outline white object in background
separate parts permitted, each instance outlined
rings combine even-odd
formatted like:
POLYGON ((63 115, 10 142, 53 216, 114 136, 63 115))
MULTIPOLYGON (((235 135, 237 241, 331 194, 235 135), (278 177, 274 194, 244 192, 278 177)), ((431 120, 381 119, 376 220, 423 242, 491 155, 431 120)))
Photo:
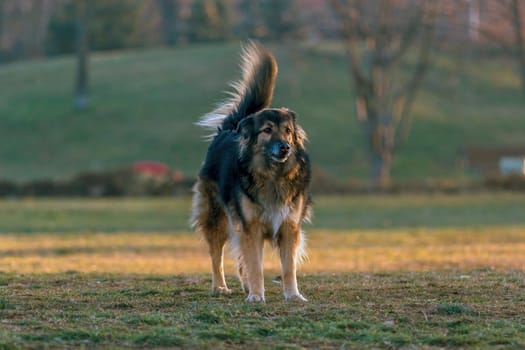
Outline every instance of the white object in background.
POLYGON ((525 175, 525 157, 501 157, 499 161, 499 167, 501 175, 525 175))

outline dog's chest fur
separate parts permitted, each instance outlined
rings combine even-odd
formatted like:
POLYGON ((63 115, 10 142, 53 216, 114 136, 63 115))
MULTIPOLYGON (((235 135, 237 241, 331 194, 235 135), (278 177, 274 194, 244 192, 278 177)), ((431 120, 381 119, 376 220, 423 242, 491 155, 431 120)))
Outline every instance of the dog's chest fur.
POLYGON ((288 221, 298 224, 301 219, 301 204, 302 198, 297 198, 294 202, 286 190, 286 185, 276 182, 266 181, 258 190, 258 194, 254 201, 243 194, 241 201, 242 211, 246 222, 257 222, 266 228, 265 236, 271 239, 275 238, 283 222, 288 221))

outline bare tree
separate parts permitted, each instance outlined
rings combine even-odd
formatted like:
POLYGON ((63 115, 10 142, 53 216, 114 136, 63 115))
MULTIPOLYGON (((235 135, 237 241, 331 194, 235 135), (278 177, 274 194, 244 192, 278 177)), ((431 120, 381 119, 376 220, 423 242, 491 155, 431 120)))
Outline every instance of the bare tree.
POLYGON ((77 12, 76 30, 77 44, 77 66, 76 83, 74 103, 76 108, 80 110, 86 109, 89 105, 88 85, 89 69, 89 41, 88 37, 89 15, 89 4, 90 0, 76 0, 77 12))
POLYGON ((400 138, 405 138, 408 134, 411 122, 411 109, 424 76, 430 64, 430 53, 434 36, 435 7, 432 0, 375 0, 371 1, 349 0, 331 0, 332 7, 341 24, 342 33, 348 54, 349 67, 355 91, 356 113, 362 125, 368 145, 371 173, 371 179, 377 184, 383 186, 389 183, 393 157, 400 138), (400 74, 404 60, 408 52, 413 52, 418 59, 411 73, 400 74))
POLYGON ((487 13, 486 17, 489 18, 483 22, 481 26, 480 31, 484 38, 489 40, 499 45, 516 63, 518 67, 522 93, 525 98, 525 6, 522 0, 490 0, 486 3, 487 13))

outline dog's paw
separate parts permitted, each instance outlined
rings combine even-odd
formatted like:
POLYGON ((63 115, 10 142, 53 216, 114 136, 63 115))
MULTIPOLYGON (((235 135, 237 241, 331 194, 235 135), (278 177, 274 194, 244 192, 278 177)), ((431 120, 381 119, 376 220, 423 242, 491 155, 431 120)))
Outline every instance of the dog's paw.
POLYGON ((247 298, 246 297, 246 302, 265 302, 265 301, 264 297, 259 295, 253 294, 249 294, 247 298))
POLYGON ((221 295, 227 295, 232 293, 232 290, 226 287, 215 287, 212 289, 212 293, 214 294, 221 295))
POLYGON ((285 300, 291 302, 296 302, 294 301, 301 302, 307 302, 307 299, 303 296, 300 294, 293 294, 291 295, 285 295, 285 300))

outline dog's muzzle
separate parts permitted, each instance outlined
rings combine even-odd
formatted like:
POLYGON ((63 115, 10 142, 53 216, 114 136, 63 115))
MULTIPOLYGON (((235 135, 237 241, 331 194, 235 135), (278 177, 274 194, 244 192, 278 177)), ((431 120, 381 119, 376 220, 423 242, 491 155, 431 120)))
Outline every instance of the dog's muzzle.
POLYGON ((291 152, 291 145, 287 142, 282 141, 278 141, 278 142, 273 143, 270 148, 269 152, 272 159, 277 162, 285 162, 288 158, 291 152))

